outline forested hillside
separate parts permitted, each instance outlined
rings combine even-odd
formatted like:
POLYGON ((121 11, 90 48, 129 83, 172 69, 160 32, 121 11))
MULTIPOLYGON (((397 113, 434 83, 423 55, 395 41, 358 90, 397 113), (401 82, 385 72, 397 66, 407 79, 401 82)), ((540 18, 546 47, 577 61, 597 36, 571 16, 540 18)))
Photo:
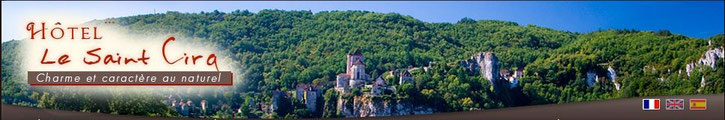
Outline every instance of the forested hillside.
MULTIPOLYGON (((399 85, 392 79, 385 79, 389 84, 397 86, 397 92, 386 95, 383 99, 409 101, 416 105, 429 106, 439 112, 463 111, 540 104, 562 103, 644 96, 723 93, 724 66, 722 58, 716 60, 716 67, 696 66, 694 72, 688 76, 683 73, 688 64, 696 62, 709 50, 723 47, 723 34, 704 39, 688 37, 667 31, 603 30, 587 33, 575 33, 531 25, 522 25, 512 22, 492 20, 476 20, 464 18, 455 23, 430 23, 421 21, 409 16, 392 13, 387 14, 361 11, 328 11, 316 13, 305 11, 263 10, 257 13, 237 10, 229 13, 217 12, 185 13, 173 12, 113 18, 108 18, 135 32, 160 32, 177 33, 208 40, 202 42, 215 45, 225 52, 230 53, 233 60, 240 62, 244 78, 236 90, 226 92, 224 102, 228 107, 190 117, 202 116, 219 118, 238 117, 290 118, 299 117, 339 117, 339 113, 334 108, 338 96, 328 83, 335 81, 335 75, 345 72, 346 54, 358 50, 364 53, 366 69, 372 78, 384 76, 384 72, 399 69, 432 65, 432 70, 413 72, 415 83, 399 85), (522 67, 526 72, 517 88, 507 89, 494 89, 479 73, 466 71, 458 62, 482 51, 494 52, 498 59, 500 68, 513 71, 522 67), (268 114, 251 103, 270 104, 274 91, 293 91, 298 84, 312 84, 324 86, 319 112, 307 113, 304 106, 291 100, 288 106, 268 114), (617 72, 617 80, 622 86, 620 90, 613 89, 612 83, 602 82, 590 87, 585 82, 587 71, 603 73, 609 66, 617 72), (701 87, 702 78, 707 80, 701 87)), ((87 100, 94 104, 78 108, 70 101, 81 97, 59 93, 44 93, 13 81, 25 81, 24 77, 14 74, 19 66, 17 52, 18 40, 2 43, 2 57, 3 103, 43 107, 47 99, 65 99, 65 103, 55 103, 50 108, 83 111, 97 111, 110 113, 163 116, 178 116, 165 109, 136 110, 105 106, 113 100, 87 100)), ((155 105, 154 101, 161 102, 161 98, 143 97, 144 104, 155 105)), ((143 95, 119 95, 112 98, 132 99, 143 95)))

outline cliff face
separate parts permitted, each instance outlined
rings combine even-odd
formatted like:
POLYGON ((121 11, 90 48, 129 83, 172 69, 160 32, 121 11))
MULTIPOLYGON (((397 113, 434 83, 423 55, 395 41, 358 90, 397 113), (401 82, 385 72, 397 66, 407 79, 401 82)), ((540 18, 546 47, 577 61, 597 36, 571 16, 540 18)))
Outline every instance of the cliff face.
POLYGON ((715 49, 708 50, 704 55, 704 57, 699 60, 702 64, 712 68, 715 69, 716 69, 716 64, 717 60, 725 57, 725 53, 724 52, 721 48, 713 48, 715 49))
MULTIPOLYGON (((723 48, 714 48, 705 52, 702 58, 701 58, 696 62, 688 64, 687 64, 686 68, 687 76, 690 76, 690 74, 693 70, 695 67, 704 65, 705 66, 712 68, 714 70, 716 70, 716 66, 717 60, 725 58, 725 52, 721 49, 723 48)), ((705 86, 707 81, 706 80, 703 75, 700 82, 700 86, 701 88, 705 86)), ((700 71, 702 70, 701 68, 700 71)))
POLYGON ((706 51, 702 58, 701 58, 697 61, 686 65, 686 68, 687 76, 690 76, 690 73, 693 72, 693 69, 698 66, 704 65, 713 69, 713 70, 716 69, 716 63, 718 59, 720 59, 725 58, 725 54, 722 48, 714 48, 707 51, 706 51))
POLYGON ((385 100, 385 101, 378 98, 374 98, 369 96, 363 96, 359 97, 355 97, 357 98, 353 101, 354 110, 359 112, 353 116, 362 117, 368 117, 385 116, 389 116, 393 113, 391 113, 392 109, 391 104, 395 104, 389 101, 385 100))
MULTIPOLYGON (((613 83, 616 90, 620 90, 621 86, 621 85, 617 80, 617 74, 615 70, 612 66, 609 66, 606 70, 606 76, 602 78, 602 79, 606 78, 610 80, 608 81, 613 83)), ((600 81, 600 77, 595 70, 588 70, 586 73, 586 79, 585 77, 588 86, 591 87, 592 87, 598 82, 603 82, 605 81, 600 81)))
POLYGON ((497 81, 500 79, 499 72, 498 58, 491 52, 481 52, 473 55, 470 59, 461 61, 460 64, 465 67, 470 71, 480 71, 482 76, 487 79, 493 84, 490 85, 496 85, 497 81))
POLYGON ((615 70, 610 66, 609 66, 607 70, 607 77, 609 77, 610 81, 615 85, 615 89, 618 90, 620 90, 621 85, 619 83, 616 78, 617 78, 617 74, 615 70))
POLYGON ((425 114, 429 114, 434 112, 432 108, 421 106, 415 106, 409 103, 400 101, 390 100, 384 100, 381 98, 370 95, 365 95, 361 96, 357 96, 350 100, 342 98, 338 100, 338 112, 346 117, 369 117, 392 116, 402 115, 425 114))

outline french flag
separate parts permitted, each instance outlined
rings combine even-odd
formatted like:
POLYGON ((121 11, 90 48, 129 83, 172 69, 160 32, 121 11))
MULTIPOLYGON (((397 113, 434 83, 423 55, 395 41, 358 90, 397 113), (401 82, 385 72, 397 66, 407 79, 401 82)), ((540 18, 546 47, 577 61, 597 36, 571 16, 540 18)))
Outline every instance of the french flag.
POLYGON ((658 99, 643 99, 642 102, 643 106, 643 110, 659 110, 660 108, 660 100, 658 99))

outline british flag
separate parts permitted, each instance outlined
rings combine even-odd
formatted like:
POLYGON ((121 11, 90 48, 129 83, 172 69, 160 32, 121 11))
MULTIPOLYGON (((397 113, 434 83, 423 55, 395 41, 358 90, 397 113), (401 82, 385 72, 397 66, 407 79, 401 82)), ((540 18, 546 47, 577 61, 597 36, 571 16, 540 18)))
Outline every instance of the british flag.
POLYGON ((667 99, 666 102, 666 110, 684 110, 684 99, 667 99))

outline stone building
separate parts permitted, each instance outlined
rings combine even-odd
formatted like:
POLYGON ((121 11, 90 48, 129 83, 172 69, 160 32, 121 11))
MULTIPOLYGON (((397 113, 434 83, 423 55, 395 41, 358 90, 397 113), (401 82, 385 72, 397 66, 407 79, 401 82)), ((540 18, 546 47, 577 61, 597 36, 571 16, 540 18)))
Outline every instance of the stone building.
POLYGON ((290 98, 290 96, 287 92, 281 91, 274 91, 273 94, 271 104, 265 109, 262 110, 266 112, 269 114, 271 114, 280 108, 280 105, 284 103, 286 99, 290 98))
POLYGON ((371 91, 369 92, 373 95, 381 95, 387 91, 391 92, 392 93, 396 91, 395 86, 390 86, 386 81, 381 78, 383 77, 378 77, 371 86, 370 84, 369 86, 371 91))
POLYGON ((296 96, 297 100, 305 104, 308 111, 313 112, 315 112, 317 107, 317 101, 320 97, 322 93, 319 86, 308 84, 298 84, 296 88, 296 96))
POLYGON ((345 93, 349 93, 351 88, 361 88, 366 83, 370 81, 370 77, 365 71, 365 65, 364 63, 365 59, 360 51, 355 51, 354 53, 350 54, 347 55, 346 68, 346 73, 337 74, 336 81, 337 84, 335 88, 338 92, 345 93))
POLYGON ((409 70, 402 70, 399 75, 399 84, 401 84, 401 85, 405 83, 407 83, 414 84, 414 80, 413 77, 410 72, 407 71, 409 70))

